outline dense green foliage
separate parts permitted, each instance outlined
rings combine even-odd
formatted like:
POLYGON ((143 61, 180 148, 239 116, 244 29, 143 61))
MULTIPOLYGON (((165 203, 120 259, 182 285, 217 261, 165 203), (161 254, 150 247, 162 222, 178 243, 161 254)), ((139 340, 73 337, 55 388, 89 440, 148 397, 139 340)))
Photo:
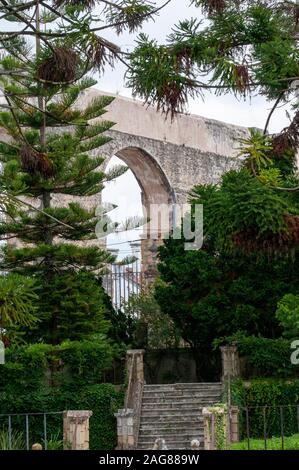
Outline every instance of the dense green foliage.
MULTIPOLYGON (((197 186, 193 189, 192 198, 194 204, 203 204, 205 216, 204 225, 204 237, 212 237, 217 247, 221 250, 232 251, 232 249, 248 252, 257 251, 262 251, 268 254, 289 252, 298 246, 298 236, 297 223, 298 217, 294 214, 299 214, 298 193, 294 194, 282 191, 277 191, 276 185, 263 180, 249 169, 243 168, 238 171, 230 171, 222 177, 221 185, 205 185, 197 186)), ((276 169, 279 173, 279 168, 274 159, 263 166, 264 172, 260 174, 266 178, 265 172, 276 169)), ((281 183, 287 186, 293 170, 289 169, 284 178, 280 173, 281 183)), ((295 176, 292 177, 295 182, 295 176)))
POLYGON ((299 376, 299 365, 291 364, 291 355, 293 351, 292 344, 293 341, 284 338, 272 339, 260 337, 248 337, 238 334, 219 341, 224 344, 236 344, 238 348, 238 352, 241 359, 242 368, 241 373, 242 377, 246 378, 259 377, 277 377, 282 378, 299 376))
POLYGON ((136 294, 131 296, 125 306, 125 314, 131 318, 138 313, 138 319, 135 326, 134 338, 137 343, 142 341, 142 331, 144 331, 146 338, 143 338, 143 347, 145 346, 151 350, 154 349, 166 349, 179 348, 181 341, 181 337, 179 329, 169 315, 162 312, 154 295, 154 286, 142 290, 140 294, 136 294))
POLYGON ((231 388, 232 404, 239 406, 240 410, 241 439, 245 439, 247 435, 246 428, 246 408, 248 408, 250 428, 250 436, 253 438, 264 438, 264 420, 266 424, 267 437, 281 436, 281 412, 283 414, 285 436, 292 436, 298 432, 298 419, 297 412, 299 404, 299 380, 288 381, 273 379, 257 379, 250 382, 243 382, 239 380, 232 383, 231 388), (283 406, 283 411, 280 410, 283 406))
MULTIPOLYGON (((102 384, 105 377, 105 371, 111 369, 115 352, 112 346, 107 346, 107 342, 100 337, 95 337, 92 341, 66 342, 59 346, 45 345, 35 345, 6 349, 6 364, 1 366, 0 387, 0 403, 1 413, 32 413, 55 412, 71 409, 85 409, 94 411, 91 420, 91 449, 114 449, 116 442, 116 423, 113 414, 117 409, 123 407, 123 393, 116 391, 114 386, 110 384, 102 384)), ((32 442, 36 441, 41 442, 43 435, 43 417, 30 417, 30 433, 32 442)), ((48 416, 48 436, 62 433, 62 416, 58 415, 48 416)), ((15 416, 13 424, 20 431, 24 431, 24 418, 15 416)), ((7 426, 7 418, 1 418, 0 426, 7 426)))
MULTIPOLYGON (((71 387, 80 386, 88 384, 99 383, 103 380, 104 371, 110 368, 116 352, 113 347, 107 343, 106 339, 99 336, 97 336, 88 341, 68 341, 56 346, 44 344, 37 344, 21 346, 14 348, 7 348, 6 353, 6 362, 1 368, 0 387, 3 393, 10 395, 19 394, 25 394, 25 392, 36 388, 41 388, 45 386, 49 383, 56 387, 68 386, 71 387)), ((28 393, 28 401, 31 399, 28 393)))
POLYGON ((95 333, 107 334, 110 327, 109 319, 112 314, 113 310, 108 297, 101 285, 100 281, 91 273, 82 270, 77 273, 70 271, 63 272, 58 276, 53 276, 51 286, 51 295, 49 295, 49 287, 47 279, 42 278, 39 282, 37 293, 39 297, 36 303, 37 305, 39 322, 33 327, 25 329, 22 327, 23 339, 25 334, 26 341, 33 342, 40 342, 41 340, 47 343, 57 344, 67 339, 72 340, 78 340, 92 337, 95 333))
MULTIPOLYGON (((114 416, 118 409, 123 407, 124 395, 122 391, 117 391, 113 385, 109 384, 94 384, 92 385, 81 386, 74 389, 52 389, 47 392, 32 390, 30 399, 25 395, 12 396, 4 395, 0 391, 0 404, 2 413, 20 413, 55 412, 73 409, 82 409, 91 410, 93 414, 90 420, 90 450, 111 450, 115 449, 117 443, 116 420, 114 416)), ((55 437, 55 442, 62 439, 63 426, 62 413, 52 415, 50 413, 47 418, 47 431, 48 439, 55 437)), ((43 416, 30 416, 30 446, 35 442, 43 443, 44 434, 43 421, 43 416)), ((15 416, 12 422, 15 431, 24 432, 24 417, 19 417, 15 416)), ((7 431, 7 417, 0 417, 0 425, 2 430, 7 431)))
POLYGON ((165 240, 164 246, 159 249, 160 264, 159 269, 161 278, 163 282, 156 287, 156 298, 163 312, 171 317, 181 332, 183 338, 194 347, 204 351, 211 351, 213 340, 225 336, 229 336, 240 331, 247 335, 264 336, 270 338, 281 336, 281 330, 275 315, 277 303, 287 292, 298 293, 298 259, 296 255, 293 263, 284 258, 271 259, 261 255, 249 255, 235 256, 218 251, 210 239, 205 243, 203 249, 198 251, 184 251, 184 240, 165 240))
POLYGON ((36 311, 35 302, 37 298, 33 279, 15 274, 11 274, 6 276, 0 276, 0 338, 2 338, 4 334, 4 328, 14 325, 22 326, 23 325, 32 326, 36 323, 37 319, 35 315, 36 311))
POLYGON ((299 296, 291 294, 286 294, 281 300, 278 304, 278 307, 276 313, 277 318, 281 324, 284 330, 284 336, 291 338, 299 337, 299 296))

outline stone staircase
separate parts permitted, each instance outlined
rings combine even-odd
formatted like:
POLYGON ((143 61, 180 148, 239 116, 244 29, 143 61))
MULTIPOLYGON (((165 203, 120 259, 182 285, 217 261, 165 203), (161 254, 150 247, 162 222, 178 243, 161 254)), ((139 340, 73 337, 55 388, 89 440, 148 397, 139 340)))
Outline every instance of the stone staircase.
POLYGON ((203 425, 202 408, 203 408, 221 401, 222 383, 190 383, 186 384, 178 383, 179 384, 155 385, 144 385, 143 391, 138 442, 137 449, 144 450, 152 449, 154 443, 157 438, 161 438, 165 440, 168 449, 181 450, 185 450, 190 449, 190 445, 193 438, 199 440, 203 449, 203 425))

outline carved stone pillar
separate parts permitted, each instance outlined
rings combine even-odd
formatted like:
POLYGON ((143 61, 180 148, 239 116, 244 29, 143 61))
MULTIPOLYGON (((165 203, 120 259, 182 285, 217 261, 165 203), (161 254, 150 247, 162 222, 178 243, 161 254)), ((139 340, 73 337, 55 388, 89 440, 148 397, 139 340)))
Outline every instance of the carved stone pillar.
POLYGON ((63 426, 63 430, 64 450, 89 450, 89 420, 92 415, 92 411, 65 411, 64 414, 63 426))
POLYGON ((118 441, 117 450, 127 450, 134 449, 136 446, 134 432, 134 409, 124 409, 119 411, 114 415, 117 419, 117 429, 118 441))
POLYGON ((240 364, 238 351, 236 345, 232 345, 226 346, 221 347, 222 363, 222 380, 224 381, 228 379, 235 378, 240 376, 240 364))

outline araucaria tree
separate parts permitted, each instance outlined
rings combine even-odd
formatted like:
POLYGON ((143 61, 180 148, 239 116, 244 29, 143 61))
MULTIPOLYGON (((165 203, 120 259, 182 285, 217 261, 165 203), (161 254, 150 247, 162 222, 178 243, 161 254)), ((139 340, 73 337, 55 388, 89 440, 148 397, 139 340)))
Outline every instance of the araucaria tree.
POLYGON ((97 150, 111 139, 103 134, 114 124, 99 118, 111 101, 111 97, 98 97, 84 106, 78 100, 84 91, 97 82, 87 74, 102 72, 107 64, 113 66, 114 60, 123 59, 120 49, 99 35, 99 31, 114 27, 118 33, 127 28, 132 32, 155 12, 153 6, 143 1, 98 2, 100 11, 93 15, 94 1, 42 0, 24 1, 0 0, 1 20, 5 25, 0 34, 1 53, 0 62, 1 105, 0 122, 1 131, 0 156, 3 166, 0 178, 1 191, 22 197, 26 205, 16 213, 8 210, 6 219, 0 223, 0 238, 7 242, 1 260, 1 270, 34 277, 39 298, 36 315, 40 319, 32 338, 38 341, 59 342, 66 338, 77 339, 107 329, 104 320, 105 310, 101 287, 92 273, 99 273, 104 264, 112 260, 111 256, 95 242, 96 208, 90 205, 83 206, 78 197, 92 197, 102 190, 104 182, 117 176, 119 169, 107 175, 99 168, 103 160, 97 150))

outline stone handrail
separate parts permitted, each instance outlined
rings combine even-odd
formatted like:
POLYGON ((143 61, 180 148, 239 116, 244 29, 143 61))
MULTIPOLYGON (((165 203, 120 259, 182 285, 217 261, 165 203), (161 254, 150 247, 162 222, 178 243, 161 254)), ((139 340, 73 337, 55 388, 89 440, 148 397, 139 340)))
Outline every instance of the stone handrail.
POLYGON ((143 390, 144 382, 140 381, 138 381, 136 389, 136 394, 135 396, 136 398, 134 410, 134 436, 135 448, 137 448, 138 444, 139 433, 140 429, 141 415, 142 402, 143 390))
POLYGON ((143 355, 144 351, 143 350, 132 350, 127 352, 127 362, 128 382, 125 400, 125 408, 119 411, 116 415, 118 423, 118 449, 126 450, 131 449, 136 449, 138 444, 138 440, 140 424, 141 411, 144 380, 143 355))

